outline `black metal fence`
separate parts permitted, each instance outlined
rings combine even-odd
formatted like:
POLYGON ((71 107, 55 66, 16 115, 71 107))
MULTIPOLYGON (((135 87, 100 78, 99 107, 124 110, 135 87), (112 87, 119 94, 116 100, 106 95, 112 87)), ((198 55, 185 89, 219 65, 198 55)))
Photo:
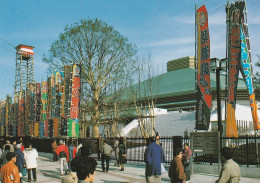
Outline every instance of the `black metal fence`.
MULTIPOLYGON (((222 147, 231 147, 233 151, 233 159, 241 165, 248 166, 259 166, 260 144, 260 136, 243 136, 245 137, 233 138, 221 138, 222 147)), ((146 148, 146 138, 127 138, 125 139, 127 150, 127 158, 128 162, 135 162, 144 163, 144 152, 146 148)), ((190 139, 179 136, 173 136, 171 137, 160 137, 159 141, 164 151, 164 157, 165 163, 170 163, 174 156, 174 149, 178 148, 183 148, 185 143, 190 143, 190 139)), ((51 144, 54 139, 52 138, 37 138, 25 137, 23 139, 25 143, 29 142, 40 152, 52 152, 51 144)), ((217 155, 206 154, 200 153, 194 153, 193 155, 195 163, 206 164, 214 164, 218 162, 218 158, 217 155)), ((84 145, 91 147, 92 157, 98 158, 99 142, 99 138, 86 138, 82 139, 74 139, 75 141, 80 142, 84 145)), ((8 137, 2 137, 0 141, 4 142, 8 138, 11 142, 19 139, 8 137)), ((113 147, 115 139, 110 137, 107 142, 113 147)), ((115 159, 115 155, 112 153, 111 159, 115 159)), ((63 138, 64 141, 68 140, 63 138)), ((60 140, 56 138, 57 141, 60 140)))

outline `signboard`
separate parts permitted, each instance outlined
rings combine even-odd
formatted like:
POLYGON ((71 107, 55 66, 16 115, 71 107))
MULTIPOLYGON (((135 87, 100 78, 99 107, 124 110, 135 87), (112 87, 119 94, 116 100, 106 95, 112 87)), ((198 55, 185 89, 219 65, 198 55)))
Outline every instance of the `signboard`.
POLYGON ((192 148, 194 153, 199 153, 214 154, 218 154, 219 152, 219 132, 191 132, 191 148, 192 148))

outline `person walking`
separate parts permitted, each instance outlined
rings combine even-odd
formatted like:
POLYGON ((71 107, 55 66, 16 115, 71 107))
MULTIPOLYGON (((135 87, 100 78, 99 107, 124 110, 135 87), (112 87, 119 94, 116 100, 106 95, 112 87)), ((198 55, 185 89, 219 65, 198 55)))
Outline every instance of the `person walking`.
POLYGON ((59 145, 56 152, 59 158, 60 166, 60 175, 64 176, 62 175, 64 175, 64 170, 66 175, 67 174, 68 168, 67 160, 68 158, 68 149, 64 144, 63 140, 59 140, 59 145))
POLYGON ((155 137, 151 137, 150 140, 151 143, 148 145, 146 154, 145 159, 146 164, 147 162, 146 182, 149 183, 160 183, 161 181, 161 164, 163 161, 163 151, 161 146, 156 143, 156 139, 155 137))
POLYGON ((10 145, 9 147, 8 145, 4 147, 4 151, 1 156, 2 161, 3 161, 2 165, 5 165, 8 161, 6 157, 7 153, 10 152, 10 145))
POLYGON ((54 138, 54 140, 52 144, 53 158, 53 162, 57 162, 58 160, 58 156, 56 152, 58 147, 56 140, 54 138))
POLYGON ((26 166, 26 163, 24 158, 24 154, 21 150, 20 147, 21 149, 21 144, 17 144, 19 145, 16 145, 15 149, 16 149, 14 153, 17 155, 16 162, 17 167, 18 167, 19 172, 21 179, 20 177, 20 182, 22 182, 21 178, 22 179, 23 172, 23 168, 27 167, 26 166))
POLYGON ((76 173, 79 162, 78 161, 77 162, 78 158, 74 158, 71 162, 71 170, 68 175, 67 175, 62 179, 62 183, 78 183, 77 173, 76 175, 76 173))
POLYGON ((71 162, 76 156, 77 149, 75 145, 70 138, 68 141, 69 146, 68 144, 68 169, 70 173, 71 170, 71 162))
POLYGON ((116 156, 116 163, 114 165, 119 167, 120 166, 119 159, 119 148, 118 144, 119 146, 119 141, 117 137, 115 139, 114 145, 113 149, 114 147, 115 158, 116 156))
POLYGON ((5 146, 10 146, 10 152, 14 152, 14 147, 10 142, 9 140, 6 140, 6 144, 4 146, 5 149, 5 146))
POLYGON ((78 154, 79 150, 83 145, 82 144, 82 140, 78 140, 77 151, 78 154))
POLYGON ((31 182, 32 181, 31 176, 31 172, 33 175, 34 182, 38 181, 37 180, 37 176, 36 172, 37 164, 38 153, 36 149, 34 148, 32 148, 32 144, 28 143, 27 145, 26 143, 25 150, 22 152, 24 153, 24 157, 26 164, 26 166, 28 174, 28 182, 31 182))
POLYGON ((16 161, 16 154, 12 152, 8 152, 6 156, 8 162, 1 168, 1 182, 4 183, 20 183, 20 177, 18 167, 15 165, 16 161))
POLYGON ((190 148, 189 149, 189 145, 188 143, 184 143, 184 149, 182 151, 182 160, 184 168, 184 170, 186 177, 186 183, 189 183, 190 181, 191 164, 192 156, 192 152, 190 148))
POLYGON ((109 166, 110 156, 113 151, 112 147, 108 144, 107 145, 107 140, 105 140, 103 144, 104 144, 101 151, 101 157, 102 171, 104 172, 108 172, 109 168, 109 166), (105 169, 104 162, 105 160, 106 162, 106 167, 105 169))
POLYGON ((215 183, 238 183, 240 182, 241 174, 239 166, 234 160, 233 162, 232 156, 232 152, 231 148, 227 147, 223 147, 220 152, 222 156, 222 158, 224 162, 222 166, 221 172, 219 178, 215 183))
POLYGON ((184 172, 184 167, 182 163, 182 150, 181 148, 177 148, 175 151, 175 156, 173 160, 171 161, 170 166, 168 173, 169 178, 171 179, 171 183, 181 183, 185 182, 186 176, 184 172))
POLYGON ((102 154, 102 153, 101 150, 102 152, 103 143, 103 139, 101 134, 99 134, 98 141, 98 159, 100 159, 102 154))
POLYGON ((24 147, 24 143, 21 139, 20 141, 19 139, 18 144, 22 145, 21 146, 20 150, 23 152, 25 148, 24 147))
POLYGON ((121 170, 119 171, 124 171, 124 165, 127 161, 126 159, 126 155, 127 151, 126 146, 125 146, 123 137, 120 137, 119 142, 118 149, 119 147, 119 163, 121 166, 121 170))

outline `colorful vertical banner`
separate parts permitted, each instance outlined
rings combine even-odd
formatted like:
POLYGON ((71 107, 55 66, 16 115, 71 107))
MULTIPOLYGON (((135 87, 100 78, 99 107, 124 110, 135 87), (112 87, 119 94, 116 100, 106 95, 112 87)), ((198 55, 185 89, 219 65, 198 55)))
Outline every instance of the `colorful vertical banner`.
POLYGON ((58 137, 59 135, 59 130, 58 126, 59 120, 58 118, 53 118, 53 135, 54 137, 58 137))
POLYGON ((227 97, 226 126, 226 136, 229 137, 238 137, 238 133, 237 129, 235 113, 236 103, 236 93, 237 89, 238 77, 240 66, 241 55, 240 38, 240 31, 241 19, 243 15, 244 3, 245 2, 239 1, 238 2, 232 3, 229 8, 225 9, 227 10, 227 19, 229 20, 228 25, 229 25, 228 30, 229 34, 228 41, 228 87, 227 97))
POLYGON ((54 124, 53 123, 53 119, 49 119, 48 122, 49 128, 48 126, 49 132, 49 137, 53 137, 54 132, 53 134, 53 128, 54 124))
POLYGON ((19 110, 18 125, 18 136, 24 136, 24 131, 25 131, 24 127, 27 125, 24 125, 25 109, 25 91, 23 90, 19 92, 19 110))
POLYGON ((62 101, 61 116, 63 116, 67 118, 69 114, 69 110, 70 90, 71 83, 70 85, 71 73, 71 67, 69 66, 64 66, 64 76, 63 97, 62 101))
POLYGON ((250 46, 249 42, 249 38, 246 30, 248 28, 244 21, 244 17, 242 20, 242 23, 240 27, 240 31, 241 47, 241 72, 245 81, 248 91, 251 110, 254 127, 254 130, 260 130, 260 128, 257 110, 257 104, 255 98, 255 94, 253 84, 253 74, 251 62, 250 46))
POLYGON ((5 116, 6 109, 5 104, 6 106, 6 101, 4 100, 2 100, 0 106, 1 104, 1 114, 0 112, 1 118, 1 136, 5 136, 5 120, 6 114, 5 116))
POLYGON ((29 126, 29 135, 32 136, 34 135, 34 123, 30 123, 29 126))
POLYGON ((68 121, 69 125, 68 126, 69 130, 68 131, 68 136, 71 137, 79 137, 79 122, 72 119, 69 119, 68 121))
POLYGON ((62 116, 61 119, 61 136, 67 136, 67 118, 62 116))
POLYGON ((56 92, 55 81, 55 77, 53 74, 51 77, 51 105, 50 114, 50 118, 54 118, 55 116, 55 106, 56 92))
POLYGON ((18 128, 19 124, 18 126, 19 122, 19 101, 18 103, 19 99, 17 98, 20 98, 16 95, 15 95, 14 110, 14 119, 13 117, 14 121, 15 122, 13 122, 15 126, 15 136, 18 136, 18 128))
POLYGON ((69 136, 71 137, 75 137, 75 135, 79 135, 78 131, 79 129, 79 114, 80 96, 80 67, 78 64, 74 64, 72 68, 72 81, 71 100, 70 112, 69 127, 69 136))
POLYGON ((47 111, 48 113, 48 86, 49 88, 48 82, 44 81, 42 83, 42 97, 41 95, 42 101, 42 108, 41 117, 42 115, 41 120, 42 122, 40 124, 40 137, 43 137, 44 133, 45 135, 47 130, 48 133, 48 128, 47 124, 46 126, 43 124, 47 123, 48 125, 47 111))
POLYGON ((48 93, 48 82, 44 81, 42 83, 42 97, 41 95, 42 101, 42 110, 41 115, 42 115, 41 119, 42 121, 46 121, 47 119, 47 109, 48 93))
POLYGON ((6 110, 5 115, 6 115, 5 120, 5 127, 7 128, 6 133, 7 133, 6 136, 8 136, 12 134, 11 118, 11 105, 12 101, 11 97, 7 96, 6 100, 6 104, 5 108, 6 108, 5 112, 6 110))
POLYGON ((39 135, 40 137, 44 137, 44 122, 41 121, 39 125, 40 126, 39 129, 39 135))
POLYGON ((47 118, 45 122, 44 123, 44 136, 47 137, 49 136, 49 122, 48 124, 50 117, 51 119, 51 113, 52 105, 51 107, 52 101, 52 96, 51 87, 52 89, 51 84, 51 78, 50 76, 47 80, 48 86, 48 92, 47 107, 47 111, 46 118, 47 118))
POLYGON ((39 122, 35 122, 34 125, 34 137, 39 137, 39 122))
POLYGON ((56 89, 56 93, 55 108, 55 116, 56 118, 60 118, 61 112, 61 107, 62 91, 62 80, 64 76, 64 73, 59 71, 57 71, 56 70, 55 75, 56 80, 55 78, 56 83, 55 81, 56 89))
POLYGON ((197 88, 198 92, 197 93, 196 116, 196 127, 194 127, 198 130, 208 130, 210 121, 210 115, 212 98, 210 88, 210 40, 209 36, 208 17, 207 11, 205 5, 202 5, 197 11, 197 46, 197 62, 197 88))
POLYGON ((73 119, 79 119, 79 111, 80 93, 80 66, 76 64, 73 65, 72 80, 72 86, 71 99, 70 114, 70 118, 73 119))
POLYGON ((42 104, 41 101, 42 103, 41 96, 41 87, 40 83, 36 83, 35 86, 36 84, 36 119, 35 121, 39 123, 41 118, 41 108, 42 104))

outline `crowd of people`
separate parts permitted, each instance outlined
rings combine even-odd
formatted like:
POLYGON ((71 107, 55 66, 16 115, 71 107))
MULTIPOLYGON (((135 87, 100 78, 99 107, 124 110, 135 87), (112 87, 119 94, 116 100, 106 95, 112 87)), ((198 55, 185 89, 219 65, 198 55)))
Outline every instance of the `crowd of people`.
POLYGON ((1 181, 7 183, 11 182, 18 183, 22 182, 22 177, 28 175, 28 182, 32 182, 32 180, 37 183, 37 173, 36 175, 37 161, 38 153, 36 149, 32 148, 32 144, 28 143, 24 145, 24 141, 21 137, 18 141, 13 141, 12 145, 9 140, 6 140, 5 144, 4 145, 0 144, 0 155, 1 177, 1 181))
MULTIPOLYGON (((79 140, 76 145, 76 141, 69 139, 68 141, 60 140, 57 142, 55 139, 51 145, 53 153, 53 162, 59 161, 60 170, 60 174, 62 177, 62 183, 78 183, 94 182, 97 162, 94 158, 90 157, 92 153, 91 147, 83 143, 79 140)), ((37 182, 37 161, 38 153, 36 149, 32 148, 32 144, 28 143, 24 145, 22 138, 17 141, 15 141, 11 144, 8 139, 3 146, 0 142, 0 154, 1 180, 3 183, 7 182, 21 183, 23 176, 28 176, 28 182, 37 182)), ((163 165, 165 159, 163 150, 159 135, 155 135, 157 136, 147 139, 147 147, 144 153, 144 161, 146 164, 145 171, 146 183, 160 183, 162 173, 166 171, 163 165)), ((126 141, 124 137, 116 138, 113 145, 103 138, 99 137, 98 150, 98 156, 101 161, 102 172, 108 172, 111 154, 114 152, 116 159, 114 166, 121 167, 119 171, 124 171, 127 160, 127 152, 126 141)), ((176 148, 168 171, 168 175, 172 183, 190 183, 190 178, 192 157, 192 153, 188 143, 184 143, 184 149, 176 148)), ((228 182, 237 183, 240 181, 240 169, 237 163, 232 160, 232 152, 230 148, 225 147, 220 150, 224 162, 221 171, 219 178, 215 183, 224 183, 228 182)))

